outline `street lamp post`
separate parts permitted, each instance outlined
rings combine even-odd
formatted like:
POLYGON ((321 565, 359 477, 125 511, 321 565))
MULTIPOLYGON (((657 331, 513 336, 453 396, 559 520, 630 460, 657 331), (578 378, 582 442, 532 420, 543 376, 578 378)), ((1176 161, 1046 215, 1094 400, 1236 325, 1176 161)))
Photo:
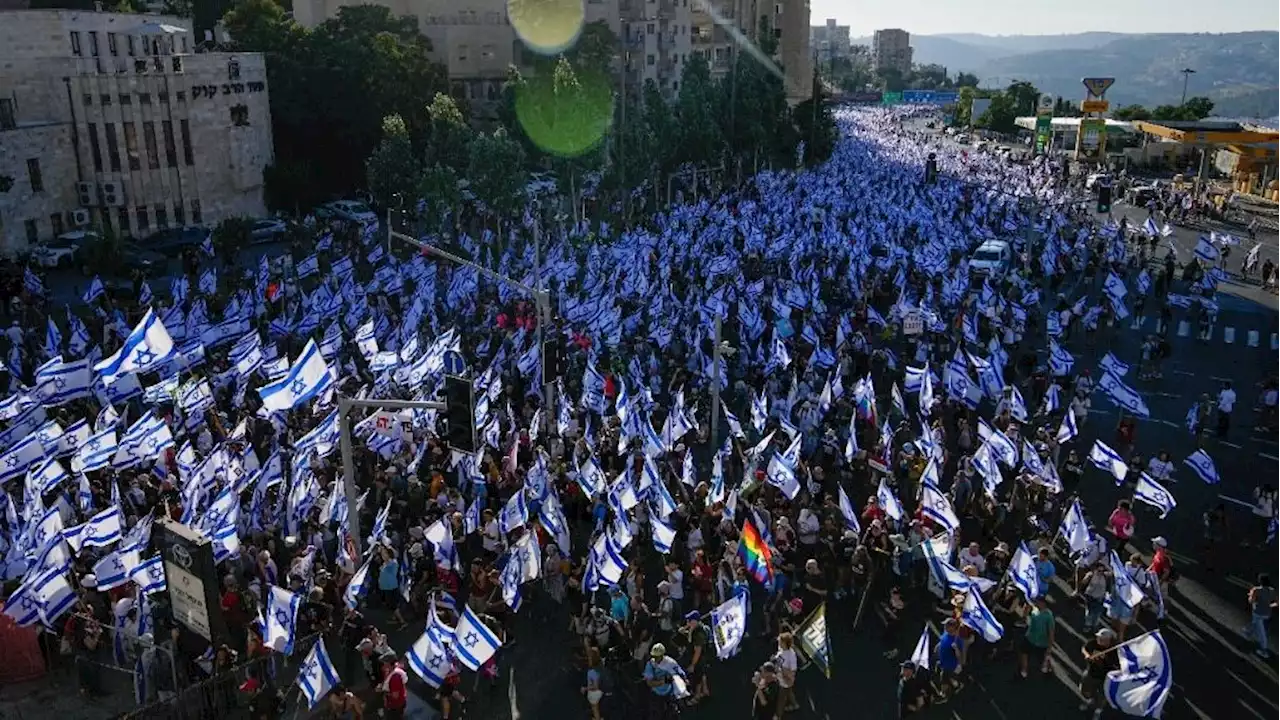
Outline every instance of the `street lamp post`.
POLYGON ((361 557, 363 540, 359 524, 359 514, 357 510, 358 494, 355 481, 353 451, 349 417, 350 411, 356 408, 370 408, 399 410, 406 409, 427 409, 444 410, 448 406, 444 403, 432 401, 414 401, 390 399, 358 399, 338 396, 338 421, 340 432, 340 450, 343 469, 343 479, 348 509, 348 524, 356 556, 361 557))
POLYGON ((1181 72, 1184 76, 1184 84, 1182 92, 1182 96, 1180 106, 1185 105, 1187 93, 1189 76, 1196 73, 1195 69, 1185 68, 1181 72))
MULTIPOLYGON (((543 337, 543 329, 551 320, 551 311, 548 292, 536 287, 532 287, 514 279, 503 275, 483 266, 401 233, 389 229, 389 236, 417 247, 422 253, 434 255, 470 268, 495 281, 507 284, 533 296, 538 312, 538 322, 535 331, 535 341, 541 353, 543 337)), ((545 368, 541 368, 543 372, 542 384, 544 411, 544 421, 549 422, 552 404, 552 386, 545 374, 545 368)), ((536 224, 534 228, 535 252, 535 285, 541 286, 541 272, 540 229, 536 224)))
POLYGON ((736 349, 728 345, 722 338, 722 320, 718 314, 714 320, 712 386, 712 396, 710 442, 714 451, 718 446, 718 429, 721 406, 721 372, 720 365, 722 356, 727 355, 731 357, 736 353, 736 349))

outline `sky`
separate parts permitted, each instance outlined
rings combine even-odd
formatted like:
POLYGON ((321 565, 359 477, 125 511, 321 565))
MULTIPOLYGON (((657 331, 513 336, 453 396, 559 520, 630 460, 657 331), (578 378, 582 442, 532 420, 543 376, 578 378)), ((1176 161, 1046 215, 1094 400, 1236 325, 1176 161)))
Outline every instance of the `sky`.
POLYGON ((846 0, 810 0, 811 24, 818 25, 831 17, 850 26, 853 37, 869 36, 878 28, 900 28, 914 34, 977 33, 989 35, 1045 35, 1100 31, 1128 33, 1151 32, 1230 32, 1280 29, 1280 4, 1275 0, 1180 0, 1128 0, 1118 3, 1085 4, 1062 0, 888 0, 853 2, 846 0), (1084 9, 1105 8, 1105 16, 1084 9))

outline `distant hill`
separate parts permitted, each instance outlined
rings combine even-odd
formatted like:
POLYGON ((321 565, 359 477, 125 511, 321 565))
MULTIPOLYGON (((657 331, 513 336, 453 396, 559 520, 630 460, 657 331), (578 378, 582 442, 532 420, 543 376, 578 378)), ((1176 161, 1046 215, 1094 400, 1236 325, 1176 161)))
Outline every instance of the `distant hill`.
MULTIPOLYGON (((989 36, 970 34, 911 36, 916 63, 945 65, 951 74, 962 71, 978 74, 985 86, 1005 85, 1015 79, 1030 81, 1043 91, 1072 99, 1084 97, 1080 78, 1093 76, 1116 77, 1116 83, 1107 95, 1113 107, 1134 103, 1150 106, 1180 102, 1183 78, 1181 69, 1188 67, 1198 71, 1190 78, 1188 95, 1205 95, 1216 101, 1215 114, 1246 117, 1272 117, 1280 101, 1280 70, 1275 59, 1280 52, 1280 32, 1260 31, 1222 34, 1124 34, 1100 32, 1046 36, 989 36)), ((871 37, 854 39, 855 44, 871 45, 871 37)))

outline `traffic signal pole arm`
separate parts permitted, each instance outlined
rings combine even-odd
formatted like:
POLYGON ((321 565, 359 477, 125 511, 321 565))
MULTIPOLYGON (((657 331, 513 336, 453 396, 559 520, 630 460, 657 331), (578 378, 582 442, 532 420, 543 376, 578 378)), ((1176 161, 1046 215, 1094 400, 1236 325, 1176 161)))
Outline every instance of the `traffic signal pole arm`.
POLYGON ((350 422, 348 416, 354 408, 369 408, 399 410, 408 409, 423 409, 444 410, 448 406, 444 403, 433 401, 417 401, 390 399, 357 399, 338 396, 338 418, 340 433, 340 449, 344 480, 344 487, 348 508, 348 524, 355 550, 356 557, 361 557, 363 553, 363 537, 361 532, 357 508, 358 496, 354 475, 354 464, 350 422))

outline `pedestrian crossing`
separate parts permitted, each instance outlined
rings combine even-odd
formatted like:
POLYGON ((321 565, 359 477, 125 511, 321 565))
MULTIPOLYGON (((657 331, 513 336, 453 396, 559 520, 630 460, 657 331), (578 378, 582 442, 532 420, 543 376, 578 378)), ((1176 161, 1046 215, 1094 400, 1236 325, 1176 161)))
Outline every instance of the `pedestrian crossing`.
MULTIPOLYGON (((1247 328, 1234 324, 1228 324, 1221 322, 1211 323, 1199 328, 1194 328, 1188 320, 1178 320, 1172 325, 1169 337, 1192 339, 1202 342, 1253 348, 1267 347, 1272 351, 1280 350, 1280 333, 1256 328, 1247 328)), ((1140 315, 1127 325, 1128 329, 1143 334, 1150 333, 1161 334, 1166 331, 1158 319, 1152 320, 1140 315)))

